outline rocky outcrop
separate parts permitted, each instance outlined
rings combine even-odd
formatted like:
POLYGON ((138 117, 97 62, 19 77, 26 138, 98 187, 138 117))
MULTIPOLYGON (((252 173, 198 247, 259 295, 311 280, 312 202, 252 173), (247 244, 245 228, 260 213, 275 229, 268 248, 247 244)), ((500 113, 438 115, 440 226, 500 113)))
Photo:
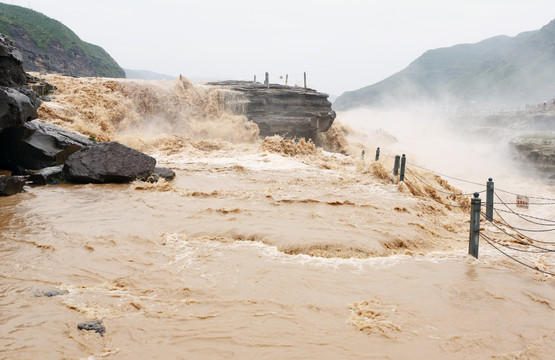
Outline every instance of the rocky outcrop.
POLYGON ((39 120, 33 120, 17 128, 11 128, 6 130, 0 134, 0 167, 6 168, 14 170, 18 167, 35 170, 57 165, 63 165, 68 156, 84 147, 93 144, 91 140, 80 134, 64 130, 54 125, 49 124, 39 120))
POLYGON ((257 124, 260 130, 260 136, 280 135, 289 138, 298 138, 315 139, 316 132, 325 132, 331 127, 336 115, 327 99, 328 95, 309 88, 287 86, 275 84, 265 85, 256 82, 238 81, 223 81, 219 82, 210 82, 206 85, 217 87, 232 92, 238 96, 226 96, 226 107, 236 114, 245 116, 250 120, 257 124))
POLYGON ((4 35, 0 34, 0 132, 6 129, 21 126, 27 121, 37 118, 37 109, 40 103, 35 93, 26 87, 25 84, 28 80, 28 76, 23 69, 22 62, 22 56, 11 41, 7 39, 4 35))
POLYGON ((64 173, 70 181, 85 183, 104 183, 113 182, 120 183, 133 181, 137 179, 145 180, 153 173, 156 163, 155 159, 143 153, 118 143, 112 142, 106 143, 98 143, 85 147, 71 155, 66 161, 64 167, 64 173))
POLYGON ((547 173, 551 179, 555 179, 555 135, 552 133, 544 133, 530 134, 525 136, 521 136, 511 139, 509 143, 517 159, 543 172, 547 173))

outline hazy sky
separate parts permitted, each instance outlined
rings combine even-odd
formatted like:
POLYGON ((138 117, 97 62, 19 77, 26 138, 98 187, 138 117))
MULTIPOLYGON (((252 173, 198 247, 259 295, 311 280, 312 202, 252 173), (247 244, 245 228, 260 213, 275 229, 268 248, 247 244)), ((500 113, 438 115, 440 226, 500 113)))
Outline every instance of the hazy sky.
POLYGON ((301 81, 303 72, 307 72, 308 86, 336 95, 377 82, 401 70, 427 50, 462 43, 473 43, 497 35, 513 36, 521 32, 538 29, 555 18, 555 0, 277 0, 200 0, 192 1, 162 0, 8 0, 2 2, 29 7, 63 23, 73 30, 82 40, 102 46, 123 67, 129 69, 145 69, 171 75, 181 74, 192 79, 203 77, 251 80, 256 73, 259 80, 267 70, 277 82, 277 75, 290 74, 290 83, 301 81))

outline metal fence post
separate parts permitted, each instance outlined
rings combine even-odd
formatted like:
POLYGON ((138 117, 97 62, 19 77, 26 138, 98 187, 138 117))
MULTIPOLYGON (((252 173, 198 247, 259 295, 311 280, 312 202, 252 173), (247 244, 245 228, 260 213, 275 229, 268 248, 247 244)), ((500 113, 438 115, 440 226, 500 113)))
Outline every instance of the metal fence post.
POLYGON ((394 176, 397 176, 398 174, 400 158, 400 156, 398 155, 395 156, 394 168, 393 170, 394 176))
POLYGON ((480 222, 480 218, 481 200, 479 197, 479 192, 474 192, 474 198, 471 199, 471 207, 470 224, 469 247, 469 254, 473 256, 477 259, 478 257, 479 240, 480 222))
POLYGON ((492 179, 493 178, 489 178, 487 183, 486 200, 486 220, 492 222, 493 218, 493 213, 494 191, 494 183, 492 179))
POLYGON ((380 149, 381 148, 377 147, 375 157, 375 161, 378 161, 379 159, 380 153, 380 149))
POLYGON ((306 90, 307 86, 306 73, 306 72, 304 72, 304 87, 306 90))
POLYGON ((406 158, 405 154, 402 154, 401 162, 400 175, 399 181, 403 182, 404 180, 405 172, 406 158))

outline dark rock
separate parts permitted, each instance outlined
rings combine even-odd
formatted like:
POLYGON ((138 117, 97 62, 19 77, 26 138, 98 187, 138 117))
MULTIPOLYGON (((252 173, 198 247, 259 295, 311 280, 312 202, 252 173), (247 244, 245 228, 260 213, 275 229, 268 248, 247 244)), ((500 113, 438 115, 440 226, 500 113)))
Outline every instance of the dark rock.
POLYGON ((27 121, 38 118, 37 109, 40 105, 40 101, 34 92, 24 86, 28 78, 23 68, 22 61, 22 56, 18 49, 16 49, 13 43, 2 34, 0 34, 0 133, 5 129, 23 125, 27 121))
POLYGON ((238 98, 226 97, 226 106, 236 114, 244 115, 250 120, 257 124, 260 130, 260 136, 280 135, 289 138, 300 138, 315 139, 316 132, 325 132, 331 127, 336 115, 327 99, 328 95, 309 88, 287 86, 270 83, 269 87, 260 83, 244 81, 222 81, 220 82, 209 82, 208 85, 234 91, 240 96, 238 98))
POLYGON ((102 336, 102 337, 106 330, 104 326, 102 325, 103 321, 101 320, 97 320, 99 321, 92 321, 81 323, 78 324, 78 329, 81 330, 94 331, 102 336))
POLYGON ((0 34, 0 86, 12 87, 21 86, 26 82, 28 77, 23 67, 23 57, 21 52, 17 49, 12 41, 7 38, 4 34, 0 34))
POLYGON ((21 89, 17 90, 17 89, 5 87, 0 87, 0 130, 20 126, 29 121, 38 117, 37 110, 38 106, 36 101, 41 102, 31 93, 20 92, 23 90, 21 89))
POLYGON ((172 181, 175 177, 176 175, 174 171, 168 168, 159 167, 155 167, 154 170, 153 175, 155 174, 167 181, 172 181))
POLYGON ((40 291, 36 291, 35 293, 35 297, 52 297, 64 295, 68 294, 68 291, 66 290, 62 290, 55 288, 51 288, 53 289, 48 289, 40 291))
POLYGON ((60 179, 64 177, 63 170, 63 165, 59 165, 51 167, 44 168, 31 175, 29 179, 33 184, 38 185, 44 185, 52 183, 52 182, 60 179))
POLYGON ((41 98, 51 94, 56 90, 57 90, 56 86, 53 85, 44 81, 34 83, 30 85, 31 90, 38 94, 41 98))
POLYGON ((16 166, 16 167, 12 169, 12 175, 16 175, 26 177, 27 177, 34 174, 30 171, 20 166, 16 166))
POLYGON ((64 172, 68 179, 72 181, 86 183, 102 183, 117 182, 115 183, 129 182, 139 179, 143 180, 153 173, 156 162, 155 159, 143 153, 118 143, 112 142, 106 143, 98 143, 85 147, 71 155, 66 161, 64 167, 64 172))
POLYGON ((48 124, 39 120, 34 120, 25 124, 18 128, 7 129, 0 134, 0 167, 4 167, 13 169, 18 166, 29 169, 41 169, 47 167, 63 164, 69 155, 84 147, 93 143, 93 142, 83 135, 65 130, 54 125, 48 124))
POLYGON ((160 177, 158 174, 154 173, 153 173, 145 180, 150 183, 155 183, 159 181, 160 177))
POLYGON ((0 176, 0 196, 8 196, 16 194, 22 192, 25 184, 25 180, 23 177, 15 176, 0 176))

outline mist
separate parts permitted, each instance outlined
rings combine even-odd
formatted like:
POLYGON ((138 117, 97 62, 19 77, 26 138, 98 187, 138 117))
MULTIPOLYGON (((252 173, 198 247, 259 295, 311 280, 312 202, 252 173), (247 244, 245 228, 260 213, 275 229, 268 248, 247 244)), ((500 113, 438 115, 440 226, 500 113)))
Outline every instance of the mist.
POLYGON ((365 149, 367 161, 374 161, 376 147, 380 147, 380 159, 392 158, 396 155, 407 154, 407 168, 416 165, 450 177, 443 177, 453 185, 466 192, 471 192, 484 190, 471 182, 485 185, 488 178, 492 177, 498 187, 525 193, 547 193, 554 194, 553 180, 548 180, 549 174, 541 173, 531 165, 519 160, 509 143, 510 139, 528 133, 534 129, 529 126, 506 126, 502 124, 496 127, 447 110, 445 106, 427 103, 417 105, 408 105, 403 108, 384 107, 364 108, 338 112, 336 121, 347 128, 346 137, 349 142, 352 154, 357 156, 365 149), (458 178, 467 181, 460 181, 452 178, 458 178))

